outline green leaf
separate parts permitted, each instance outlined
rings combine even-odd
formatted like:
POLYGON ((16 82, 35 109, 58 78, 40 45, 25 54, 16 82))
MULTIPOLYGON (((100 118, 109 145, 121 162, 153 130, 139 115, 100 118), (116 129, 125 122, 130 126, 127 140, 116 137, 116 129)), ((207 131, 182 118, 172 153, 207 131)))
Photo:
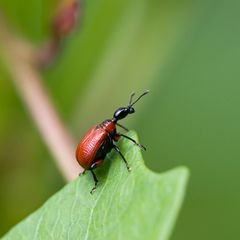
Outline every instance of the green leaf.
MULTIPOLYGON (((144 166, 141 153, 137 146, 133 146, 128 140, 122 139, 119 144, 121 150, 130 164, 132 169, 131 173, 128 172, 125 165, 119 156, 114 152, 108 155, 103 166, 95 170, 100 182, 96 191, 93 195, 89 194, 93 184, 92 176, 88 172, 69 184, 51 198, 38 210, 20 223, 2 238, 5 240, 10 239, 32 239, 98 239, 139 239, 168 239, 175 220, 183 199, 188 173, 186 167, 181 167, 162 174, 156 174, 149 170, 144 166)), ((138 139, 134 131, 128 134, 135 139, 138 139)))

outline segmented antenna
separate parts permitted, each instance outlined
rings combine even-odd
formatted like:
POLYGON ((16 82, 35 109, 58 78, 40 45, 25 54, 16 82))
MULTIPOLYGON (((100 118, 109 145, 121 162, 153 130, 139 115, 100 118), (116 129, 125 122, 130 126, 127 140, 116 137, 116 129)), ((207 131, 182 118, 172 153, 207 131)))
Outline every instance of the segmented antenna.
POLYGON ((134 92, 133 92, 130 97, 129 106, 131 105, 133 98, 135 94, 134 92))
POLYGON ((142 94, 132 103, 132 99, 135 94, 136 93, 132 93, 130 97, 129 107, 130 106, 131 107, 137 102, 145 95, 149 93, 149 90, 147 90, 142 94))

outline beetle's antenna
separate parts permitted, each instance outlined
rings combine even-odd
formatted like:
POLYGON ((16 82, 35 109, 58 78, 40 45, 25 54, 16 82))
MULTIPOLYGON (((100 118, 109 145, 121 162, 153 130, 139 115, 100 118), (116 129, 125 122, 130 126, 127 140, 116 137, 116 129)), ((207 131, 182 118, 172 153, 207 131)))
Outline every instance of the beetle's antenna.
POLYGON ((133 97, 134 97, 135 93, 133 92, 130 97, 129 106, 131 105, 133 97))
MULTIPOLYGON (((131 107, 132 106, 138 101, 141 99, 139 98, 141 98, 145 95, 149 93, 149 90, 147 90, 142 94, 132 103, 131 102, 131 101, 130 102, 129 106, 131 107)), ((130 98, 130 100, 133 100, 132 99, 132 98, 134 95, 133 93, 130 98)))

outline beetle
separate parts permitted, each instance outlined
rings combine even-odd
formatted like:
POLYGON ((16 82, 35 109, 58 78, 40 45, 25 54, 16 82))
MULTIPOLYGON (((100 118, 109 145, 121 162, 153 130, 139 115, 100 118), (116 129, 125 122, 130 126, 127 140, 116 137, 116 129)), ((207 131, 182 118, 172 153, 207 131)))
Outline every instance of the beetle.
POLYGON ((116 125, 127 131, 129 130, 122 125, 117 122, 122 119, 135 112, 133 105, 141 98, 149 92, 148 90, 144 92, 134 101, 133 100, 135 93, 131 93, 130 100, 128 106, 118 108, 114 113, 112 119, 108 119, 97 125, 95 125, 91 128, 89 130, 81 140, 77 146, 75 155, 78 162, 85 170, 80 175, 84 173, 88 170, 91 172, 94 182, 94 186, 90 192, 92 194, 96 189, 98 182, 98 180, 93 170, 98 167, 102 164, 107 154, 113 149, 120 155, 126 166, 128 171, 131 171, 127 161, 117 145, 113 142, 118 142, 121 137, 123 137, 131 141, 136 145, 145 151, 146 149, 144 146, 136 142, 135 140, 128 136, 117 132, 116 125))

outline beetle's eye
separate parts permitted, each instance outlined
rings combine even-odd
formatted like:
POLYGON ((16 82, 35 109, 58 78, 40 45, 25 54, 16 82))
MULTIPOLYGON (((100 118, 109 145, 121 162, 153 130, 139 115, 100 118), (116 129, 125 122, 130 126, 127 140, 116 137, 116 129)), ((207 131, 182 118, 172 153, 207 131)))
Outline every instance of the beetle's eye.
POLYGON ((130 106, 129 111, 130 114, 135 112, 134 108, 132 106, 131 108, 130 106))

